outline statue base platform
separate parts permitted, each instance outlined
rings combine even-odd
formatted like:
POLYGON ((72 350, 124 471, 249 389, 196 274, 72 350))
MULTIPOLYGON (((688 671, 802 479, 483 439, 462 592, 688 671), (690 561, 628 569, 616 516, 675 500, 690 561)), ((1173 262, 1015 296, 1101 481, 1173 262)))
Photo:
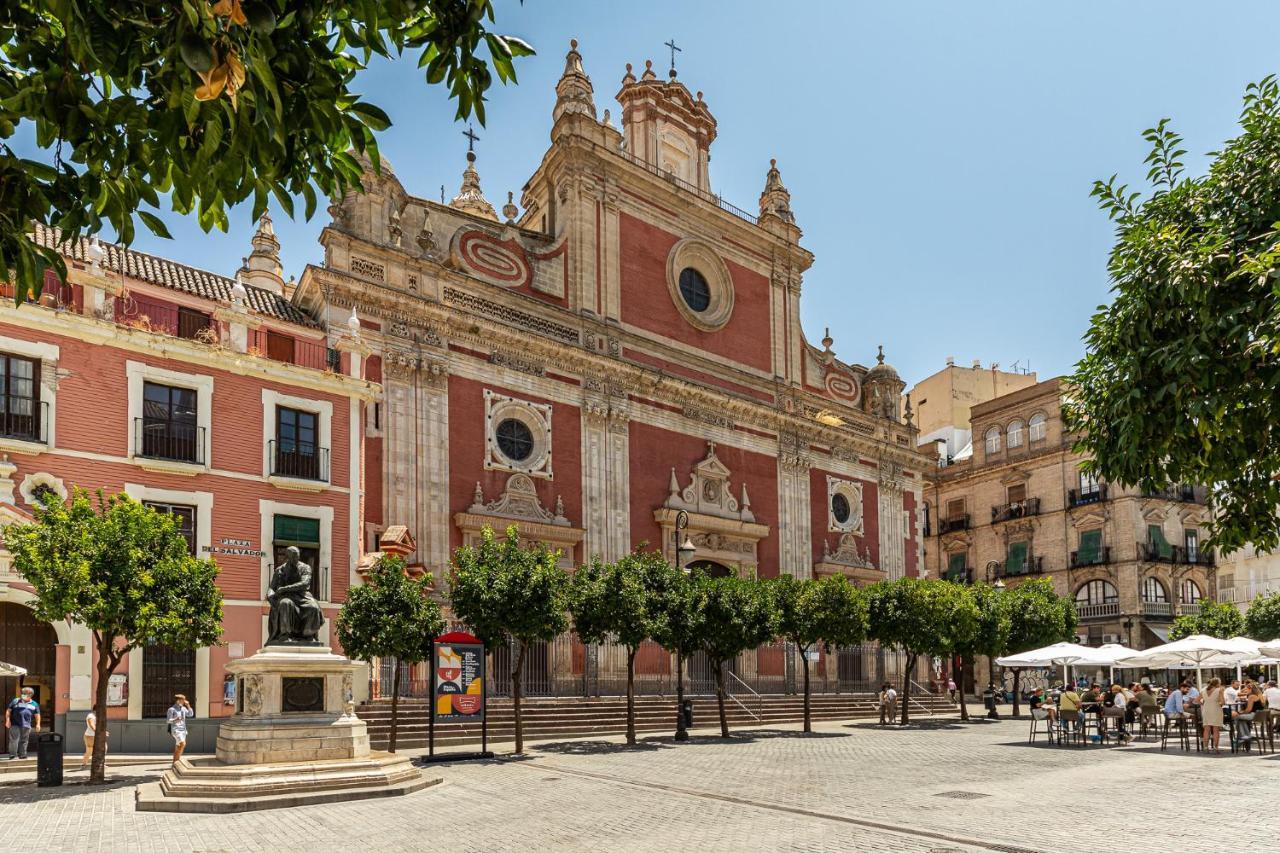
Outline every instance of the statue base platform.
POLYGON ((224 813, 408 794, 441 781, 425 777, 408 757, 371 751, 365 722, 355 716, 352 694, 352 675, 359 665, 323 646, 267 646, 251 657, 233 661, 226 667, 236 678, 237 712, 220 724, 215 757, 183 758, 156 783, 144 784, 137 789, 136 808, 141 811, 224 813))

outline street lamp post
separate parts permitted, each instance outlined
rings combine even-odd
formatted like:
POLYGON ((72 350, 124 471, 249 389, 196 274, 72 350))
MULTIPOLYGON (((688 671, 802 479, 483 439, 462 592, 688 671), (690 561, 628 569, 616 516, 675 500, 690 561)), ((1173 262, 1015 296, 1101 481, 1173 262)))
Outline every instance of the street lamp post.
MULTIPOLYGON (((687 575, 692 572, 686 565, 687 561, 697 551, 687 533, 682 543, 680 539, 680 532, 688 527, 688 513, 682 510, 676 513, 673 534, 674 558, 676 567, 687 575)), ((683 677, 683 650, 677 650, 677 715, 675 741, 687 741, 689 737, 685 724, 683 677)))
MULTIPOLYGON (((1000 719, 999 714, 996 708, 995 700, 996 696, 994 676, 994 659, 988 655, 989 677, 989 689, 992 697, 991 704, 986 715, 988 719, 1000 719)), ((999 574, 1002 564, 996 560, 991 560, 986 563, 986 579, 989 584, 994 577, 993 587, 998 590, 1005 590, 1005 585, 999 574)))

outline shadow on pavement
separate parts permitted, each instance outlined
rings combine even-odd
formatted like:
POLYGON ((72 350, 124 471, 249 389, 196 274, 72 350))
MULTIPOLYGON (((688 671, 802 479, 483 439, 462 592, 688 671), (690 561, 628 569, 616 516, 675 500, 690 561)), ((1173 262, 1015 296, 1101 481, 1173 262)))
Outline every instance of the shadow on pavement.
POLYGON ((36 786, 34 778, 25 783, 5 783, 0 789, 0 804, 23 803, 65 799, 85 795, 90 795, 126 787, 132 787, 155 778, 153 773, 137 773, 125 776, 109 776, 106 782, 101 784, 90 784, 84 779, 65 781, 62 786, 41 788, 36 786))
MULTIPOLYGON (((905 727, 897 723, 887 724, 881 724, 876 721, 862 721, 845 724, 845 728, 889 732, 949 731, 962 729, 972 724, 952 718, 948 719, 926 719, 914 719, 905 727)), ((988 723, 983 719, 982 723, 988 723)))
POLYGON ((573 741, 542 743, 536 746, 537 752, 576 756, 650 752, 668 748, 673 744, 646 737, 633 745, 610 741, 577 740, 573 741))

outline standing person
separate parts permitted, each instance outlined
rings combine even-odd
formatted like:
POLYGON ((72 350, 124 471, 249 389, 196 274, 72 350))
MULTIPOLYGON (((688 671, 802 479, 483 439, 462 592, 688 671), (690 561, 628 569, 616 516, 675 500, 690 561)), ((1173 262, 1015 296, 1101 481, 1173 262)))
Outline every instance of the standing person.
MULTIPOLYGON (((96 715, 94 711, 90 710, 85 718, 86 728, 83 736, 84 746, 84 751, 81 763, 79 769, 84 770, 90 767, 95 740, 96 732, 96 715)), ((109 737, 109 731, 106 736, 109 737)))
POLYGON ((949 677, 947 681, 947 688, 951 701, 955 703, 957 696, 957 685, 953 678, 949 677))
POLYGON ((1208 684, 1204 693, 1201 709, 1203 727, 1202 732, 1202 744, 1205 751, 1220 752, 1219 745, 1220 735, 1223 724, 1223 706, 1226 694, 1219 678, 1213 678, 1208 684))
POLYGON ((886 721, 891 722, 896 718, 896 700, 897 696, 896 692, 889 682, 885 682, 882 686, 880 697, 880 724, 885 725, 886 721))
POLYGON ((8 745, 9 759, 26 758, 30 735, 33 730, 39 731, 41 723, 41 715, 39 705, 34 700, 34 690, 29 687, 23 687, 20 692, 20 696, 12 700, 6 708, 5 723, 8 730, 8 745))
POLYGON ((168 711, 167 716, 170 731, 175 741, 173 756, 173 761, 175 765, 181 757, 185 748, 188 733, 186 720, 194 716, 194 712, 184 694, 176 694, 174 703, 168 711))

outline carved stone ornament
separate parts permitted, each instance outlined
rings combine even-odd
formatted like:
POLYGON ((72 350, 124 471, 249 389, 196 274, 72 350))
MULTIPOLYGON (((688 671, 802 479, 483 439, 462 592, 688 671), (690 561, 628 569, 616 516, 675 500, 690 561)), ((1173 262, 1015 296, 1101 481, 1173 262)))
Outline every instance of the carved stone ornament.
POLYGON ((681 488, 674 468, 671 469, 668 497, 663 506, 723 518, 754 522, 755 518, 750 508, 750 501, 744 484, 741 489, 742 503, 734 496, 730 483, 730 471, 716 456, 714 442, 709 442, 707 456, 692 468, 689 486, 681 488))
POLYGON ((244 714, 251 716, 259 716, 262 712, 263 701, 261 676, 257 674, 248 674, 243 678, 244 702, 244 714))
POLYGON ((477 482, 472 505, 468 508, 467 512, 474 515, 486 515, 510 519, 526 520, 563 526, 570 526, 570 522, 563 515, 563 502, 558 497, 555 512, 548 511, 541 505, 532 477, 517 472, 508 478, 502 497, 485 504, 482 486, 477 482))
POLYGON ((827 475, 828 493, 828 531, 860 535, 864 534, 863 487, 861 483, 827 475), (842 513, 837 513, 838 499, 843 499, 842 513))
POLYGON ((882 489, 902 491, 905 485, 902 465, 892 460, 879 460, 879 484, 882 489))
POLYGON ((824 556, 824 562, 834 563, 854 567, 876 568, 871 560, 869 545, 859 550, 856 536, 852 534, 844 534, 839 537, 837 548, 833 552, 827 539, 823 538, 824 556))

